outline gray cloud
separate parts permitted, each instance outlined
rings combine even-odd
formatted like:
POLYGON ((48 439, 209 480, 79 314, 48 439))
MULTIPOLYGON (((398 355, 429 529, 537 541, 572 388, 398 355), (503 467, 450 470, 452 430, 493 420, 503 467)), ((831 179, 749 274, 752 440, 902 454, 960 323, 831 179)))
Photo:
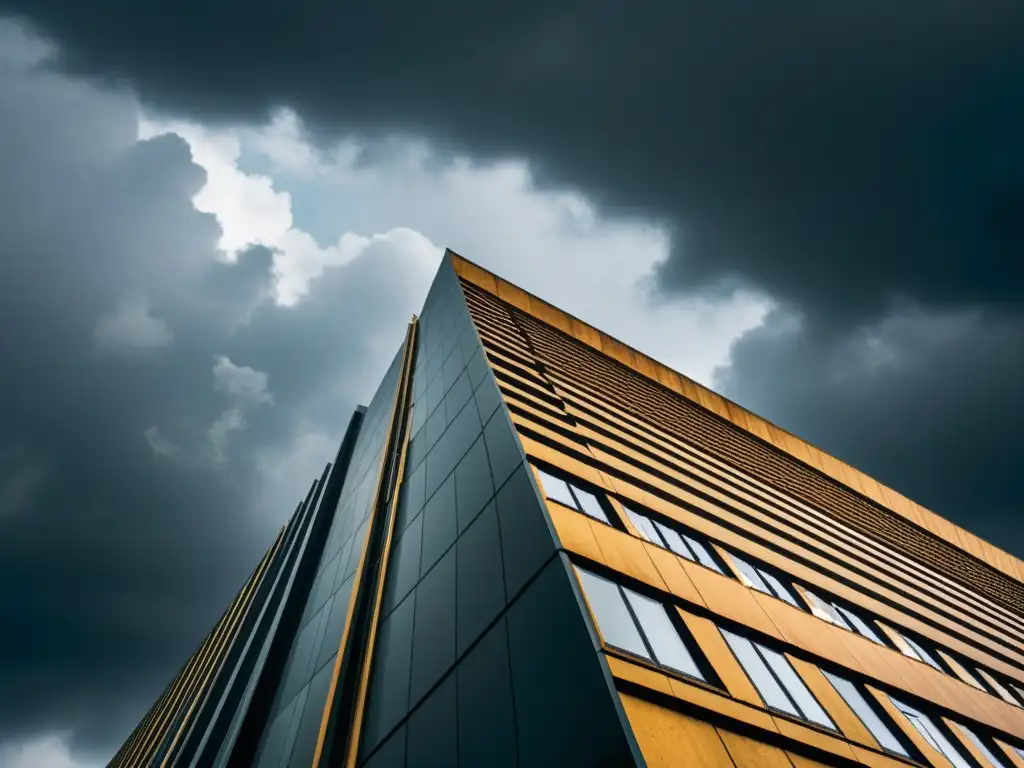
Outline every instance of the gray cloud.
POLYGON ((220 230, 212 216, 196 212, 191 201, 206 179, 182 140, 168 136, 136 143, 138 104, 128 91, 95 86, 33 68, 23 55, 0 74, 0 251, 0 326, 19 332, 4 334, 0 408, 0 590, 7 630, 0 634, 0 747, 43 733, 70 733, 74 754, 106 758, 213 622, 340 439, 349 414, 393 353, 422 282, 403 251, 384 244, 325 274, 302 305, 283 309, 268 301, 272 262, 266 249, 249 249, 236 264, 225 264, 216 250, 220 230), (288 467, 287 476, 272 474, 277 465, 288 467), (367 336, 350 332, 357 321, 367 336))

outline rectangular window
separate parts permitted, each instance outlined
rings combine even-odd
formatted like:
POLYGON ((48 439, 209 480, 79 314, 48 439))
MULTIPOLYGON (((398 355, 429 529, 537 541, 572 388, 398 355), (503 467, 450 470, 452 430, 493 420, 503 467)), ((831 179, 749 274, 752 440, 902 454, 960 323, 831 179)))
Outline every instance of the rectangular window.
POLYGON ((997 695, 1005 701, 1020 707, 1021 704, 998 678, 985 670, 980 668, 976 670, 980 679, 986 686, 990 693, 997 695))
POLYGON ((721 567, 705 545, 697 539, 639 513, 623 505, 627 515, 634 526, 643 537, 653 544, 667 549, 689 560, 697 562, 720 573, 721 567))
POLYGON ((840 605, 833 603, 834 607, 847 621, 857 633, 870 640, 881 645, 884 645, 883 641, 870 622, 864 619, 856 613, 840 605))
POLYGON ((950 761, 955 768, 971 768, 970 764, 956 748, 951 744, 942 731, 931 718, 914 708, 890 697, 893 704, 909 721, 922 737, 935 749, 950 761))
POLYGON ((823 670, 824 675, 851 709, 858 717, 878 743, 886 750, 910 758, 909 753, 894 733, 886 724, 876 710, 870 704, 855 684, 843 678, 823 670))
POLYGON ((958 722, 956 725, 982 754, 987 762, 994 768, 1008 768, 1007 762, 997 757, 993 750, 972 730, 958 722))
POLYGON ((792 593, 791 589, 784 584, 774 575, 765 568, 755 566, 737 555, 731 554, 733 560, 736 564, 741 576, 741 580, 749 587, 781 599, 797 608, 801 607, 792 593))
POLYGON ((610 524, 607 514, 596 496, 560 478, 554 476, 538 468, 546 498, 557 502, 589 516, 603 523, 610 524))
POLYGON ((604 642, 660 665, 701 680, 705 679, 676 628, 663 604, 577 567, 577 572, 604 642))
POLYGON ((760 644, 723 629, 722 634, 754 685, 762 699, 769 708, 810 721, 834 731, 835 726, 785 657, 781 654, 760 644))
POLYGON ((807 588, 802 588, 812 613, 822 619, 848 630, 853 631, 876 643, 883 644, 881 639, 869 623, 855 612, 836 602, 821 597, 807 588))
POLYGON ((904 640, 905 646, 900 649, 903 654, 911 658, 915 658, 927 664, 937 670, 945 673, 945 671, 934 656, 919 643, 909 636, 902 632, 898 632, 899 636, 904 640))

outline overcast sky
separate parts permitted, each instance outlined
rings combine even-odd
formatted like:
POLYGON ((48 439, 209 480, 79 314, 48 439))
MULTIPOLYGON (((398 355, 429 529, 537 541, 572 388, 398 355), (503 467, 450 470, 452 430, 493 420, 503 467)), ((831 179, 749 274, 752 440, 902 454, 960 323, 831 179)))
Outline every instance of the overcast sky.
POLYGON ((354 405, 369 399, 448 246, 773 420, 1008 550, 1024 555, 1019 393, 1024 387, 1024 7, 1017 1, 827 4, 802 3, 570 3, 361 5, 185 0, 157 15, 135 0, 0 0, 0 345, 0 595, 10 631, 0 632, 0 765, 86 767, 104 763, 212 623, 335 449, 354 405))

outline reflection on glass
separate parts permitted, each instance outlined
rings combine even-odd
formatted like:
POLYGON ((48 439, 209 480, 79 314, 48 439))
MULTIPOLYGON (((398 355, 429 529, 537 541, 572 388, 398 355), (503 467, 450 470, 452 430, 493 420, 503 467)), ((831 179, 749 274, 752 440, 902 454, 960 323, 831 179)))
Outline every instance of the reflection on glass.
POLYGON ((890 729, 886 725, 853 683, 823 670, 823 673, 847 704, 859 718, 878 743, 886 750, 908 757, 908 753, 890 729))
POLYGON ((650 660, 650 656, 627 608, 617 585, 603 578, 581 569, 577 569, 584 591, 605 643, 612 645, 650 660))
POLYGON ((978 736, 972 730, 965 726, 958 723, 957 726, 978 749, 993 768, 1007 768, 1006 762, 1000 760, 978 736))
POLYGON ((768 707, 799 717, 800 713, 786 694, 757 651, 752 643, 747 639, 722 629, 722 634, 756 688, 762 699, 768 707))
POLYGON ((670 550, 679 555, 691 561, 695 559, 690 549, 687 545, 683 537, 676 531, 660 523, 654 522, 658 530, 661 534, 670 550))
POLYGON ((550 475, 542 470, 538 470, 542 480, 546 497, 575 509, 577 506, 576 502, 571 493, 568 485, 565 481, 550 475))
POLYGON ((698 562, 715 571, 721 573, 721 569, 717 562, 703 543, 689 536, 683 536, 686 542, 696 557, 698 562))
POLYGON ((834 729, 832 722, 785 657, 780 653, 760 645, 758 649, 779 680, 801 711, 803 717, 827 728, 834 729))
POLYGON ((662 547, 662 542, 658 535, 655 525, 650 519, 636 513, 627 507, 623 506, 627 515, 633 525, 642 536, 650 542, 662 547))
POLYGON ((799 608, 799 605, 790 590, 777 579, 774 575, 767 571, 763 570, 759 570, 758 572, 771 589, 772 594, 793 606, 799 608))
POLYGON ((704 679, 668 615, 665 608, 662 604, 624 588, 623 590, 654 653, 657 662, 699 679, 704 679))
POLYGON ((741 575, 741 579, 748 587, 753 588, 771 595, 771 592, 760 576, 757 570, 750 564, 738 556, 733 555, 733 559, 737 566, 741 575))
POLYGON ((906 635, 900 633, 904 641, 913 651, 913 656, 926 663, 939 671, 943 671, 937 660, 924 648, 917 642, 906 635))
POLYGON ((853 628, 864 637, 883 646, 884 644, 875 630, 864 620, 854 612, 847 609, 842 606, 836 605, 835 607, 853 628))
POLYGON ((578 500, 578 507, 582 512, 595 519, 605 523, 609 523, 606 513, 597 498, 592 494, 575 487, 570 488, 578 500))
POLYGON ((923 738, 935 749, 946 758, 957 768, 972 768, 966 760, 952 745, 934 722, 927 716, 910 706, 890 697, 892 702, 907 718, 923 738))

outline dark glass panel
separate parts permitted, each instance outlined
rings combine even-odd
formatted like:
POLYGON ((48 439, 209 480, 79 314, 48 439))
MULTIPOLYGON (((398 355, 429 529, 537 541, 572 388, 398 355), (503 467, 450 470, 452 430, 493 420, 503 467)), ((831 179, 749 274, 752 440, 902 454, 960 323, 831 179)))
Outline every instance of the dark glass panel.
POLYGON ((325 666, 313 678, 309 686, 309 693, 306 704, 297 732, 291 758, 288 764, 289 768, 308 768, 312 763, 318 738, 327 696, 333 672, 333 666, 325 666))
POLYGON ((348 613, 354 576, 346 580, 335 594, 328 606, 329 612, 319 652, 312 671, 316 671, 337 653, 348 613))
POLYGON ((485 354, 481 347, 474 355, 467 366, 466 372, 474 389, 478 387, 483 380, 487 377, 490 367, 485 354))
POLYGON ((464 372, 457 379, 445 397, 445 406, 446 418, 449 423, 453 420, 462 409, 472 398, 472 390, 467 376, 464 372))
POLYGON ((366 717, 362 735, 362 749, 365 753, 374 748, 389 731, 407 714, 409 705, 409 686, 415 599, 406 599, 380 625, 366 707, 366 717))
POLYGON ((458 665, 459 764, 465 768, 517 768, 517 761, 514 713, 505 620, 500 619, 458 665))
POLYGON ((491 376, 487 376, 476 390, 475 395, 477 406, 481 420, 485 423, 502 403, 503 399, 496 382, 491 376))
POLYGON ((455 484, 454 475, 449 475, 437 491, 427 502, 422 513, 423 521, 423 537, 420 574, 425 574, 453 543, 456 537, 457 531, 455 484))
POLYGON ((528 466, 522 463, 519 468, 498 492, 496 498, 502 548, 507 598, 511 599, 555 552, 555 542, 547 521, 547 511, 542 508, 533 485, 528 466))
POLYGON ((383 745, 363 764, 364 768, 406 768, 406 729, 403 725, 385 741, 383 745))
POLYGON ((501 487, 505 481, 525 459, 511 424, 504 410, 499 408, 491 418, 485 428, 484 433, 493 478, 496 487, 501 487))
POLYGON ((453 768, 458 765, 457 689, 456 674, 451 674, 411 715, 408 723, 407 768, 453 768))
POLYGON ((457 541, 458 600, 457 623, 457 649, 460 654, 476 639, 487 625, 498 615, 505 605, 505 595, 500 542, 496 507, 491 503, 457 541))
POLYGON ((595 654, 581 608, 570 582, 571 576, 561 558, 554 558, 509 609, 507 616, 513 686, 517 720, 520 764, 524 766, 622 766, 635 764, 611 690, 602 670, 599 656, 595 654))
POLYGON ((460 533, 468 526, 484 506, 493 497, 494 491, 484 440, 480 437, 456 466, 455 478, 457 503, 458 528, 460 533))
POLYGON ((395 544, 390 560, 382 610, 384 616, 401 602, 419 580, 420 572, 423 518, 421 514, 415 518, 395 544))
POLYGON ((410 688, 410 703, 415 703, 441 676, 454 663, 455 653, 456 606, 456 561, 455 550, 451 549, 421 581, 416 590, 416 618, 413 643, 412 668, 410 688))

